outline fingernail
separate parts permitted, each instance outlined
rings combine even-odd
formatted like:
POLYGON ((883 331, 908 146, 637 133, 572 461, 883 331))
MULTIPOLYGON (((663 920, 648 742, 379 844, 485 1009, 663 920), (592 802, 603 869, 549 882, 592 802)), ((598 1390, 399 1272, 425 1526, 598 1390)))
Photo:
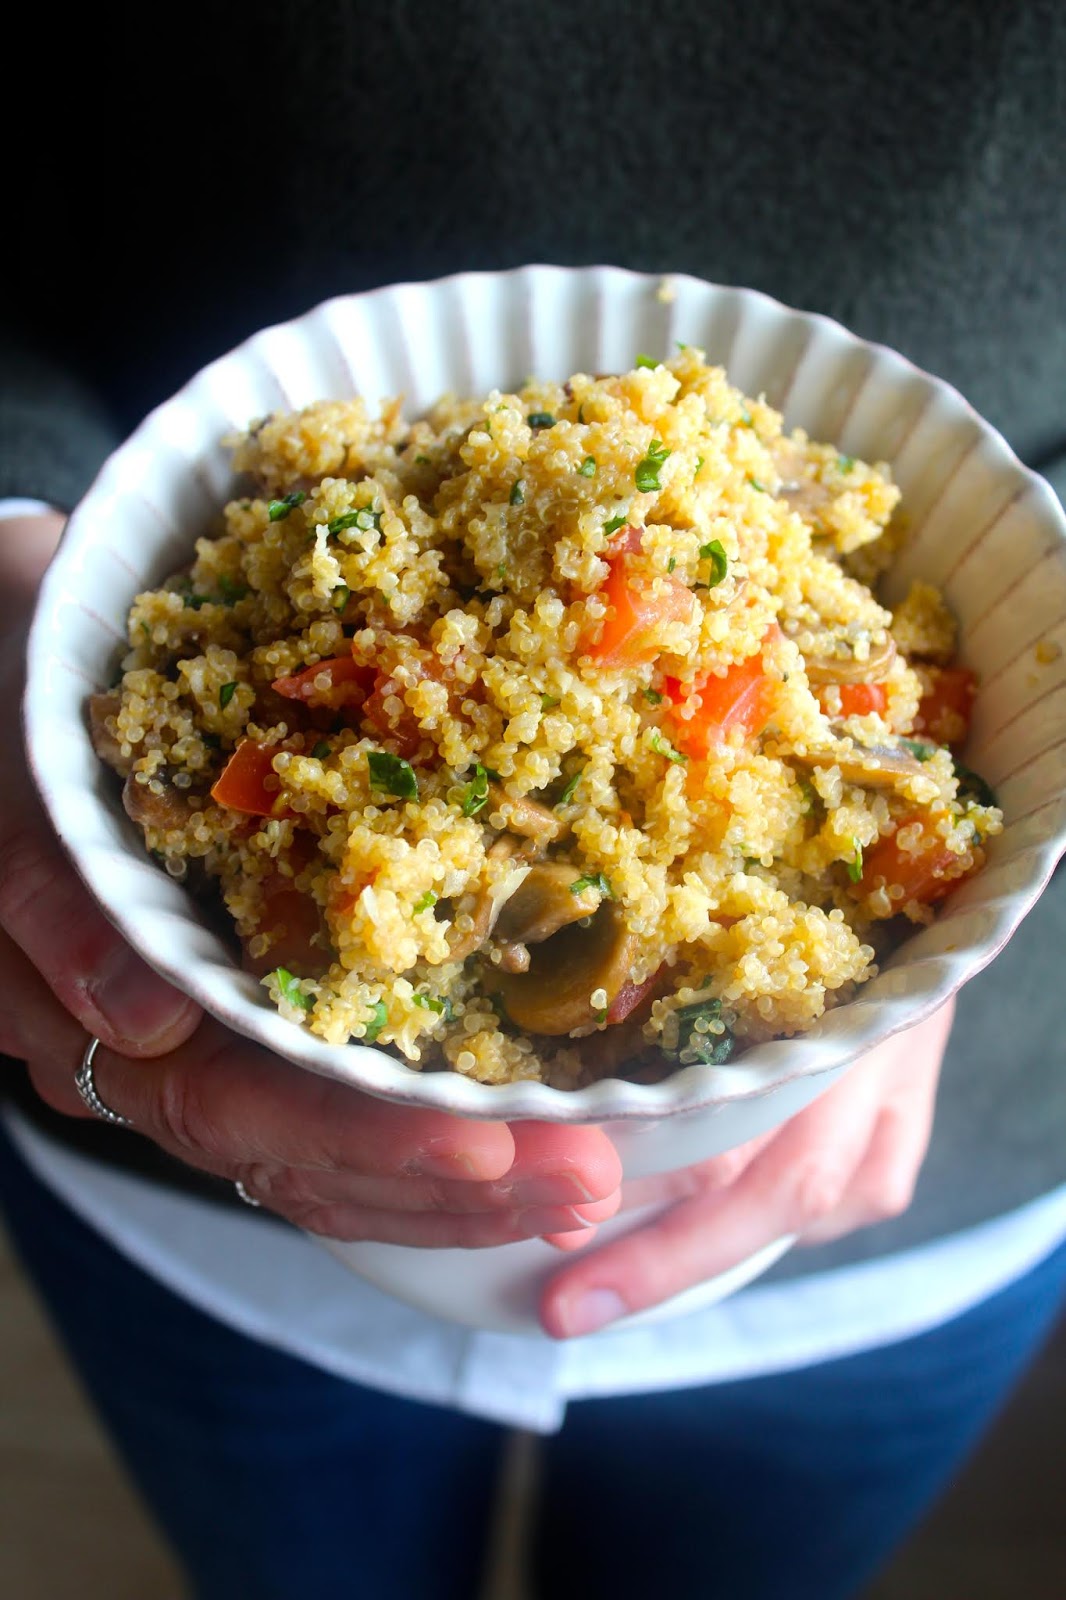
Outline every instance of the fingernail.
POLYGON ((191 1007, 192 1002, 172 988, 149 968, 127 945, 118 944, 111 952, 88 984, 89 997, 118 1036, 142 1044, 149 1044, 175 1025, 191 1007))
POLYGON ((418 1175, 463 1181, 483 1181, 483 1173, 468 1153, 447 1148, 435 1149, 432 1144, 415 1153, 405 1169, 414 1175, 418 1175))
POLYGON ((581 1336, 591 1334, 627 1314, 628 1308, 616 1291, 604 1287, 587 1291, 565 1305, 562 1319, 567 1336, 581 1336))

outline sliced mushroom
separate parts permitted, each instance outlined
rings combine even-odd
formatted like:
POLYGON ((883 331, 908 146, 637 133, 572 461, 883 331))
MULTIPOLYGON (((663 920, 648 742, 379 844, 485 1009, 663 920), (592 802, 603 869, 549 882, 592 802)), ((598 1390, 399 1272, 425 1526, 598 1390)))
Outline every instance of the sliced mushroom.
POLYGON ((494 984, 510 1019, 525 1031, 559 1037, 594 1025, 600 1016, 590 997, 603 990, 608 1007, 625 982, 638 956, 638 939, 627 928, 620 908, 610 902, 603 903, 588 927, 573 923, 532 949, 529 970, 523 974, 495 971, 494 984))
POLYGON ((805 452, 792 440, 783 435, 771 445, 771 455, 781 481, 777 496, 786 501, 792 509, 809 521, 817 522, 819 514, 832 497, 830 490, 807 470, 808 463, 805 452))
POLYGON ((883 642, 871 646, 869 655, 861 660, 850 654, 832 655, 813 655, 806 658, 806 669, 810 684, 848 684, 881 682, 888 676, 897 655, 897 647, 891 635, 887 633, 883 642))
POLYGON ((179 790, 166 779, 157 776, 148 782, 140 782, 135 775, 129 774, 123 787, 122 802, 128 816, 142 828, 162 832, 183 829, 195 809, 189 795, 179 790))
POLYGON ((120 742, 107 726, 107 721, 118 713, 122 704, 118 695, 110 693, 98 693, 89 697, 88 707, 91 742, 95 753, 109 766, 122 777, 127 777, 131 769, 132 758, 123 755, 120 742))
POLYGON ((906 749, 892 746, 864 746, 855 744, 851 749, 810 751, 803 755, 795 754, 790 758, 802 765, 810 767, 828 767, 837 766, 846 782, 863 787, 886 788, 896 787, 903 781, 923 773, 923 764, 906 749))
POLYGON ((507 795, 503 787, 491 782, 488 787, 489 799, 493 810, 503 815, 508 829, 545 846, 560 835, 563 823, 547 807, 527 797, 515 799, 507 795))
POLYGON ((595 886, 574 887, 581 879, 580 870, 569 862, 535 862, 517 889, 501 908, 496 928, 497 936, 506 943, 533 944, 543 942, 564 927, 596 912, 603 897, 595 886))
MULTIPOLYGON (((494 928, 501 909, 521 886, 531 869, 529 862, 515 858, 513 862, 496 880, 480 890, 473 899, 469 914, 472 919, 472 927, 464 932, 453 928, 449 940, 449 956, 452 961, 463 961, 484 945, 494 928)), ((506 837, 497 840, 488 853, 490 859, 514 859, 519 848, 517 839, 506 837)))

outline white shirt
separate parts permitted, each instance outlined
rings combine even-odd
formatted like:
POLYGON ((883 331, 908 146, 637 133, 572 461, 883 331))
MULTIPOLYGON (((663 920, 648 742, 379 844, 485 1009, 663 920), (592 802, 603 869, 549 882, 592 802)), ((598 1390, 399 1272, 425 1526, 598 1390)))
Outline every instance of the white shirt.
POLYGON ((435 1403, 508 1425, 549 1433, 561 1426, 568 1401, 721 1382, 810 1365, 910 1337, 962 1313, 1033 1267, 1066 1237, 1066 1185, 1007 1215, 936 1242, 879 1260, 743 1291, 702 1311, 568 1341, 472 1331, 411 1308, 363 1281, 310 1237, 146 1182, 67 1150, 8 1108, 4 1115, 8 1132, 33 1170, 68 1205, 126 1256, 189 1302, 237 1330, 339 1376, 409 1398, 435 1403))

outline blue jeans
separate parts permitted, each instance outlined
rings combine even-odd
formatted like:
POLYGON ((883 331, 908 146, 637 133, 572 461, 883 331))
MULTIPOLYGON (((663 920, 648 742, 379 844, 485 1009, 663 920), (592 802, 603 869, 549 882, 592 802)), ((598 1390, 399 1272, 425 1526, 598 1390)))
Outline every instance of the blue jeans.
MULTIPOLYGON (((496 1425, 349 1384, 233 1332, 171 1294, 109 1246, 38 1182, 0 1133, 0 1204, 13 1241, 100 1416, 186 1572, 196 1600, 475 1600, 504 1434, 496 1425)), ((843 1600, 860 1592, 949 1481, 1050 1331, 1066 1295, 1065 1246, 1026 1276, 970 1312, 930 1333, 865 1354, 771 1377, 648 1396, 572 1403, 562 1432, 546 1440, 532 1559, 537 1593, 558 1600, 644 1600, 657 1595, 730 1600, 843 1600)))

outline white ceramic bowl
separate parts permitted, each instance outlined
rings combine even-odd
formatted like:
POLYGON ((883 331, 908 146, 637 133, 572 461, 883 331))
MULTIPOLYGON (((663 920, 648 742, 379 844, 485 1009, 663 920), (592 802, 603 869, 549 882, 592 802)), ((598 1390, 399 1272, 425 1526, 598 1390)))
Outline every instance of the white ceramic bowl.
MULTIPOLYGON (((293 322, 266 329, 211 365, 148 417, 108 461, 75 511, 43 586, 30 640, 25 718, 30 763, 54 826, 85 881, 114 923, 157 969, 229 1025, 300 1065, 387 1098, 467 1115, 606 1124, 631 1175, 669 1169, 723 1151, 785 1120, 817 1096, 862 1052, 929 1013, 992 959, 1039 896, 1066 841, 1066 519, 1047 482, 1022 466, 1001 436, 951 387, 823 317, 795 311, 753 291, 613 269, 533 267, 497 274, 471 274, 329 300, 293 322), (474 395, 526 379, 628 368, 639 351, 666 356, 679 340, 701 346, 745 392, 764 395, 793 424, 855 456, 891 462, 914 535, 891 580, 897 597, 915 574, 941 585, 960 622, 961 652, 982 676, 968 760, 995 788, 1007 822, 983 873, 953 894, 932 926, 915 934, 852 1003, 831 1012, 804 1037, 760 1045, 724 1067, 691 1066, 653 1087, 608 1080, 569 1095, 535 1083, 490 1088, 451 1073, 419 1075, 378 1049, 331 1046, 279 1018, 255 979, 239 971, 181 890, 149 861, 88 741, 85 696, 111 677, 131 599, 188 558, 194 536, 229 497, 234 479, 222 436, 272 410, 359 392, 371 403, 399 393, 413 416, 446 390, 474 395), (1041 665, 1034 652, 1039 642, 1060 646, 1061 655, 1041 665)), ((417 1284, 421 1253, 351 1246, 344 1257, 385 1287, 447 1315, 476 1302, 488 1326, 501 1325, 493 1261, 525 1246, 469 1255, 481 1277, 465 1287, 459 1269, 431 1293, 417 1284)))

